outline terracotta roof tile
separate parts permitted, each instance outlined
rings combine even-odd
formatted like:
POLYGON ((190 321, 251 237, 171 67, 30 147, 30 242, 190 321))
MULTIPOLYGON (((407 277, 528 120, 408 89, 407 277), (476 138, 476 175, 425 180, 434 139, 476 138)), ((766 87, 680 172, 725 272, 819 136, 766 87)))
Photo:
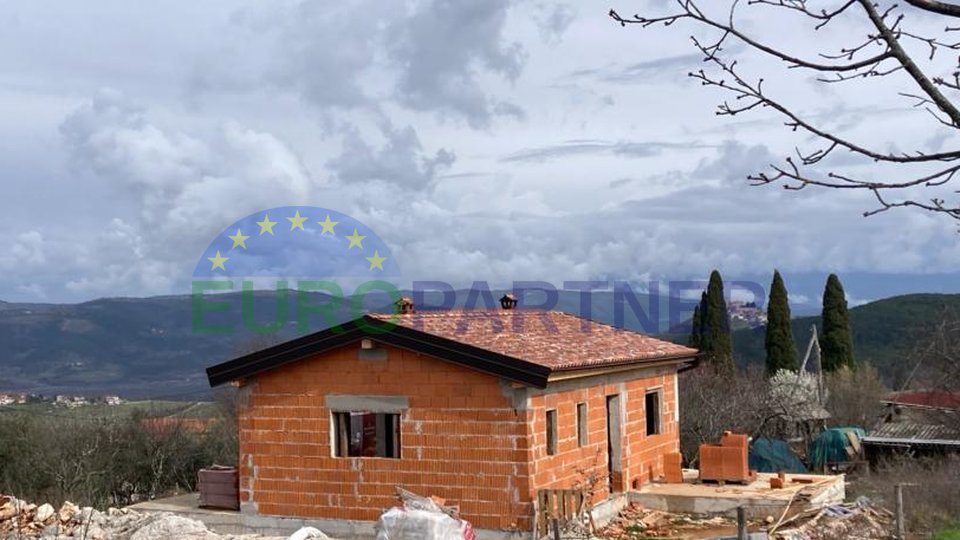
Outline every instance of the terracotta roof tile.
POLYGON ((960 393, 951 392, 936 390, 910 390, 891 393, 883 401, 888 403, 892 403, 905 406, 912 406, 938 408, 945 409, 960 410, 960 393))
POLYGON ((371 313, 371 317, 430 334, 557 370, 608 366, 638 361, 695 356, 697 350, 561 312, 520 309, 504 310, 460 310, 415 312, 410 314, 393 314, 371 313))

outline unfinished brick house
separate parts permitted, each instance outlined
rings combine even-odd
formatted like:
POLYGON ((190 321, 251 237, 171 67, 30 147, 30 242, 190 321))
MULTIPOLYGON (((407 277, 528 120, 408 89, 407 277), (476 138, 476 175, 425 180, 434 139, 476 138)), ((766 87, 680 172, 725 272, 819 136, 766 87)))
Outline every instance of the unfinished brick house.
POLYGON ((376 521, 383 509, 396 505, 395 485, 426 495, 436 495, 460 506, 462 516, 479 529, 530 531, 538 489, 574 487, 591 470, 598 478, 597 503, 663 475, 663 455, 679 451, 677 391, 677 372, 697 354, 695 350, 559 312, 511 309, 515 304, 504 298, 504 310, 414 312, 408 303, 401 314, 370 314, 335 329, 320 331, 207 369, 211 386, 234 382, 242 390, 239 416, 241 513, 252 516, 288 516, 324 522, 330 520, 376 521))

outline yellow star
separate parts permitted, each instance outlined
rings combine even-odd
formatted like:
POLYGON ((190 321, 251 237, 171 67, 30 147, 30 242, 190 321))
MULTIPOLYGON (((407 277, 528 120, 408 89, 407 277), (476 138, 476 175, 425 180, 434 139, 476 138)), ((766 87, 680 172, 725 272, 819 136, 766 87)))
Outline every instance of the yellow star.
POLYGON ((236 234, 232 236, 227 237, 233 241, 232 249, 239 247, 246 249, 245 241, 251 237, 243 234, 238 228, 236 234))
POLYGON ((301 230, 305 230, 303 224, 309 218, 305 217, 301 217, 297 209, 295 216, 286 218, 291 221, 291 226, 290 230, 292 231, 298 228, 301 230))
POLYGON ((386 257, 381 257, 376 249, 372 257, 365 257, 370 262, 370 266, 369 270, 374 270, 372 269, 377 268, 382 271, 383 269, 382 263, 386 260, 386 257))
POLYGON ((355 227, 353 234, 345 237, 349 240, 349 244, 348 249, 355 247, 359 247, 362 251, 363 247, 362 245, 362 241, 367 236, 359 235, 355 227))
POLYGON ((224 263, 230 259, 225 257, 221 256, 219 249, 214 257, 208 257, 208 259, 212 264, 211 271, 212 271, 218 268, 225 271, 224 263))
POLYGON ((273 235, 273 226, 277 224, 277 222, 273 222, 269 220, 269 215, 265 214, 263 221, 257 222, 255 223, 260 226, 260 235, 263 235, 266 231, 273 235))
POLYGON ((323 222, 316 222, 322 226, 321 234, 328 233, 335 235, 334 227, 340 222, 331 221, 328 214, 323 222))

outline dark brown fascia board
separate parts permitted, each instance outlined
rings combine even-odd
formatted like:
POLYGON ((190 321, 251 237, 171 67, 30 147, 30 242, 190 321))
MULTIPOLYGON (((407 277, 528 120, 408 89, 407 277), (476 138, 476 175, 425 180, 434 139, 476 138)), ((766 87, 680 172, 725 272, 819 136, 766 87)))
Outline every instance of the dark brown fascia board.
POLYGON ((371 328, 382 328, 389 324, 379 319, 365 316, 363 318, 305 336, 212 366, 206 370, 209 384, 213 387, 235 380, 250 377, 365 338, 369 338, 404 349, 437 357, 473 369, 539 388, 545 388, 551 370, 549 368, 409 328, 397 325, 384 332, 371 331, 371 328))
POLYGON ((703 352, 698 352, 693 357, 689 357, 689 361, 684 363, 685 364, 678 369, 678 374, 688 370, 693 369, 700 366, 705 356, 703 352))

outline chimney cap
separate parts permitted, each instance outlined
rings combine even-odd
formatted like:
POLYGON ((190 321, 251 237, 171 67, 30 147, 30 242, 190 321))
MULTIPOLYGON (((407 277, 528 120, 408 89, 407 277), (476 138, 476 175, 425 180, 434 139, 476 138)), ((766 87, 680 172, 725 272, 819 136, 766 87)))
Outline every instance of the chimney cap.
POLYGON ((504 310, 509 310, 515 308, 518 302, 514 295, 510 293, 506 293, 500 298, 500 302, 501 306, 504 310))
POLYGON ((397 312, 401 314, 408 314, 414 312, 414 304, 412 299, 408 297, 402 297, 394 303, 397 308, 397 312))

